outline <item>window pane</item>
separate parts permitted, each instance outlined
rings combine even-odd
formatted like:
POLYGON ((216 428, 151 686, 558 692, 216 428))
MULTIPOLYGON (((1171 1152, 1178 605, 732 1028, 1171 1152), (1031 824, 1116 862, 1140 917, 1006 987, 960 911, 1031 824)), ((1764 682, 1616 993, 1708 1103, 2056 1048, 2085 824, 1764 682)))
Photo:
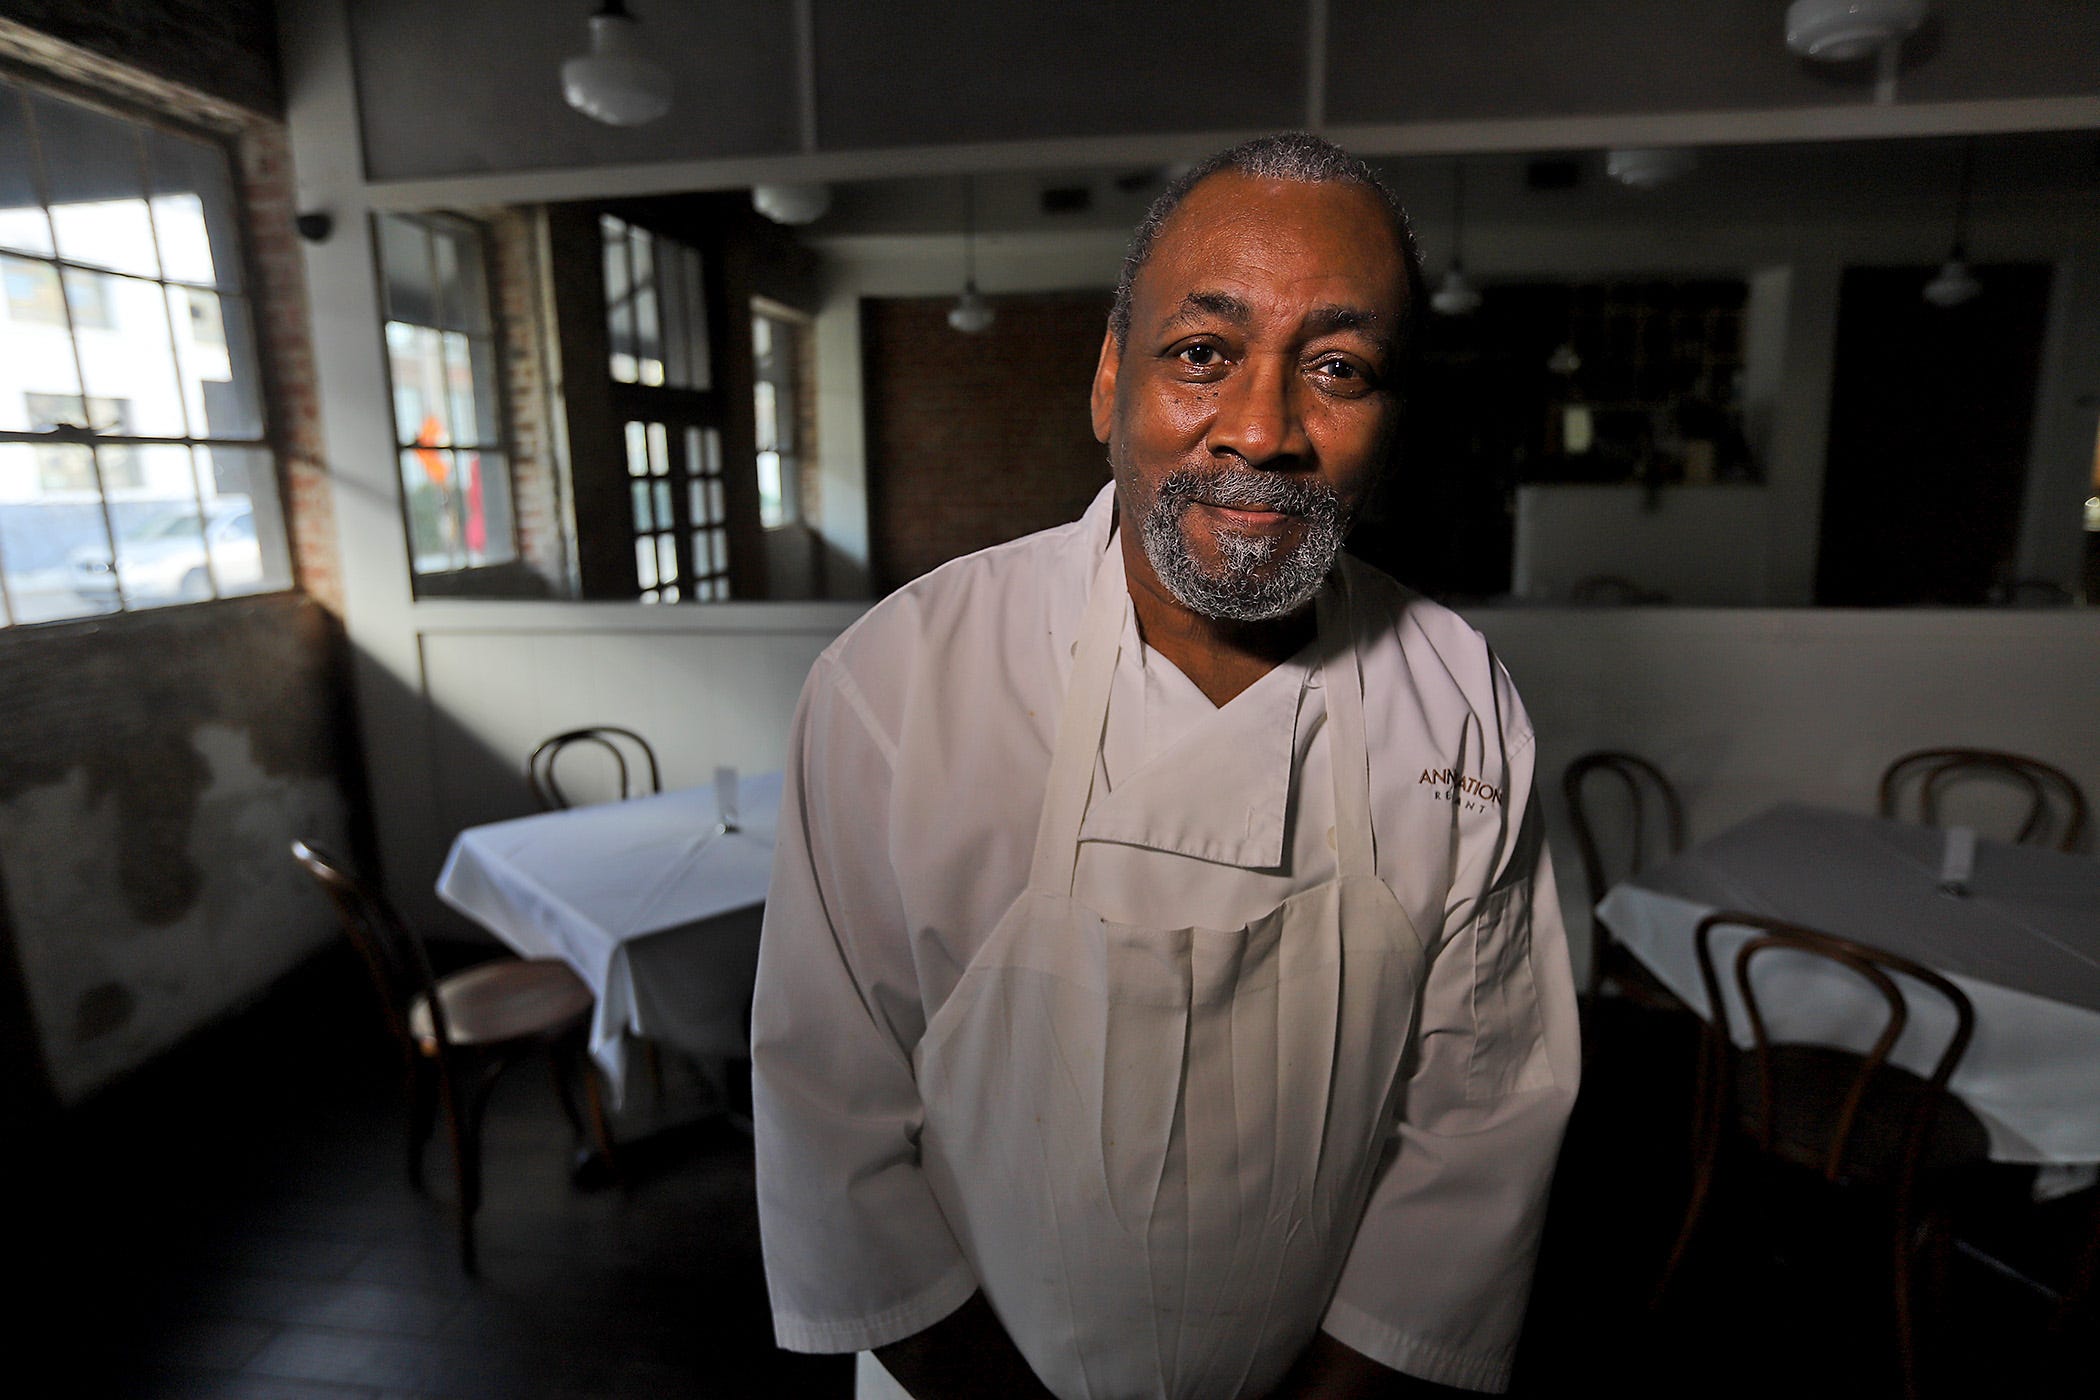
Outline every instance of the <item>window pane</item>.
POLYGON ((391 365, 397 430, 401 443, 428 446, 447 446, 453 441, 447 416, 450 408, 445 391, 445 371, 441 334, 434 329, 395 322, 386 327, 391 365))
POLYGON ((660 579, 667 583, 674 582, 679 578, 674 538, 667 533, 656 537, 658 557, 658 570, 660 579))
POLYGON ((20 258, 0 257, 0 287, 4 292, 8 318, 0 323, 0 429, 38 431, 51 425, 30 421, 24 401, 41 396, 63 396, 78 404, 80 389, 71 339, 67 333, 64 296, 57 270, 49 264, 20 258))
POLYGON ((649 482, 643 479, 633 479, 630 483, 634 518, 633 529, 636 534, 649 532, 654 526, 651 491, 649 482))
POLYGON ((65 293, 73 312, 79 355, 88 396, 128 401, 133 432, 145 436, 182 437, 189 431, 171 346, 167 302, 159 283, 68 268, 64 274, 65 293))
POLYGON ((493 446, 505 443, 505 439, 499 419, 500 396, 497 381, 497 347, 492 340, 477 338, 470 341, 469 351, 471 359, 475 413, 472 428, 480 445, 493 446))
POLYGON ((637 382, 654 387, 664 383, 662 333, 658 294, 654 271, 656 239, 646 231, 637 229, 632 231, 630 246, 634 284, 634 307, 637 365, 637 382))
POLYGON ((404 492, 408 511, 413 564, 416 572, 438 572, 462 566, 465 558, 459 546, 456 518, 452 507, 453 475, 452 453, 440 449, 418 448, 401 453, 404 492))
POLYGON ((787 522, 781 492, 781 459, 778 453, 769 451, 757 453, 756 472, 760 501, 760 518, 762 526, 771 529, 787 522))
POLYGON ((196 449, 197 467, 208 506, 228 518, 213 532, 210 543, 221 594, 284 589, 292 585, 291 561, 283 527, 272 454, 265 448, 201 447, 196 449))
POLYGON ((627 226, 620 220, 605 215, 601 220, 605 291, 608 319, 611 377, 618 382, 637 382, 639 366, 633 303, 633 281, 630 268, 627 226))
POLYGON ((662 355, 664 363, 664 383, 672 387, 691 387, 689 354, 684 327, 686 314, 682 281, 686 264, 678 245, 667 242, 661 247, 656 269, 662 320, 662 355))
POLYGON ((457 453, 457 469, 461 480, 460 511, 467 564, 477 566, 504 562, 516 557, 506 458, 497 453, 457 453))
POLYGON ((706 522, 712 524, 721 522, 725 517, 725 508, 722 483, 718 477, 706 481, 707 499, 706 522))
MULTIPOLYGON (((774 384, 762 379, 754 384, 754 400, 756 423, 756 446, 761 453, 776 450, 780 445, 777 427, 777 392, 774 384)), ((756 324, 764 324, 762 320, 756 324)))
POLYGON ((0 444, 0 562, 13 621, 23 624, 114 610, 116 597, 109 541, 101 503, 88 493, 40 493, 39 480, 54 458, 64 459, 58 470, 77 480, 93 481, 93 468, 89 450, 82 446, 0 444))
POLYGON ((448 331, 442 333, 446 401, 449 407, 446 421, 455 444, 480 444, 478 438, 478 420, 474 400, 474 380, 469 360, 469 342, 462 333, 448 331))
POLYGON ((688 346, 690 387, 703 390, 711 387, 711 367, 702 276, 703 266, 699 253, 695 250, 681 247, 678 252, 686 267, 681 280, 686 309, 684 321, 688 346))
POLYGON ((221 148, 158 129, 148 129, 145 133, 152 216, 165 276, 237 292, 242 286, 234 201, 227 155, 221 148))
POLYGON ((667 431, 664 424, 651 422, 647 426, 648 452, 650 474, 661 476, 668 472, 668 454, 667 431))
POLYGON ((386 315, 389 319, 428 325, 436 323, 436 295, 429 236, 424 226, 403 216, 379 215, 380 252, 385 284, 386 315))
POLYGON ((50 230, 36 187, 25 95, 13 86, 0 81, 0 247, 45 254, 53 252, 50 230))
POLYGON ((648 475, 648 455, 645 426, 637 421, 631 421, 625 424, 624 434, 627 469, 631 476, 639 477, 648 475))
POLYGON ((176 335, 177 365, 181 377, 183 398, 194 435, 221 438, 261 438, 263 428, 258 389, 260 378, 244 299, 187 287, 168 287, 169 311, 176 335))
MULTIPOLYGON (((117 514, 116 575, 127 607, 137 608, 208 599, 214 595, 191 449, 183 446, 156 445, 133 448, 132 455, 139 467, 139 484, 124 503, 129 509, 117 514)), ((114 494, 116 488, 105 469, 105 487, 114 494)))
POLYGON ((142 178, 141 147, 132 125, 75 104, 35 95, 32 101, 44 158, 43 165, 58 251, 65 258, 119 271, 155 277, 159 270, 142 178))
POLYGON ((644 535, 635 540, 638 583, 645 588, 654 588, 657 583, 657 557, 653 537, 644 535))
POLYGON ((674 524, 670 483, 664 479, 657 479, 654 483, 654 515, 655 529, 671 529, 674 524))
POLYGON ((438 324, 445 328, 481 335, 489 334, 490 326, 487 293, 488 284, 479 237, 466 230, 438 228, 433 232, 439 298, 438 324))
POLYGON ((692 543, 695 573, 699 575, 706 575, 715 572, 716 567, 712 558, 708 533, 705 529, 693 532, 692 543))

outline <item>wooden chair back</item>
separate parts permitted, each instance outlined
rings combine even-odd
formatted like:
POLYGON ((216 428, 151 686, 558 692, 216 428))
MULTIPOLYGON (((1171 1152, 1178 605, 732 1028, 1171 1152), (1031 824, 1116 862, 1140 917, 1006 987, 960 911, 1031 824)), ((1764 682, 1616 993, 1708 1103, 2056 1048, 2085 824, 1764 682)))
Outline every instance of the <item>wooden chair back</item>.
POLYGON ((1752 936, 1734 953, 1731 976, 1749 1027, 1759 1095, 1755 1118, 1755 1137, 1762 1152, 1772 1153, 1778 1100, 1786 1088, 1774 1064, 1774 1046, 1752 974, 1753 963, 1781 949, 1823 959, 1856 975, 1876 993, 1886 1014, 1868 1052, 1855 1056, 1856 1067, 1828 1127, 1819 1170, 1827 1181, 1841 1182, 1863 1103, 1911 1019, 1905 988, 1891 974, 1899 974, 1945 1000, 1954 1013, 1955 1027, 1933 1064, 1912 1121, 1904 1127, 1897 1173, 1904 1182, 1909 1178, 1951 1076, 1973 1036, 1975 1015, 1970 999, 1944 975, 1904 957, 1803 927, 1755 915, 1721 912, 1702 919, 1695 932, 1697 960, 1709 1007, 1711 1110, 1726 1116, 1734 1075, 1728 1071, 1735 1046, 1730 1015, 1712 949, 1714 929, 1727 927, 1753 930, 1752 936))
POLYGON ((528 785, 541 810, 567 809, 575 804, 558 783, 555 771, 564 752, 583 746, 609 756, 616 778, 618 800, 662 792, 661 770, 651 745, 637 732, 618 726, 589 726, 557 733, 537 746, 528 759, 525 771, 528 785), (641 789, 641 770, 646 768, 648 787, 641 789))
MULTIPOLYGON (((1612 884, 1643 869, 1652 855, 1675 855, 1685 848, 1685 828, 1681 804, 1670 782, 1655 765, 1631 753, 1595 750, 1571 761, 1563 776, 1563 791, 1575 832, 1591 905, 1602 898, 1612 884), (1606 859, 1603 816, 1592 786, 1601 776, 1610 790, 1623 790, 1625 818, 1612 829, 1617 838, 1609 843, 1614 853, 1624 855, 1624 866, 1615 870, 1606 859)), ((1613 938, 1601 921, 1594 921, 1589 993, 1594 995, 1601 984, 1613 938)))
POLYGON ((437 980, 423 940, 407 925, 384 895, 351 872, 344 862, 303 840, 292 841, 291 854, 328 896, 346 935, 370 974, 389 1031, 406 1054, 412 1056, 420 1050, 410 1024, 410 1010, 420 1000, 428 1005, 435 1040, 441 1045, 451 1042, 443 1005, 436 993, 437 980))
POLYGON ((2086 798, 2075 781, 2061 769, 2037 759, 2005 751, 1948 746, 1909 752, 1891 763, 1882 775, 1878 791, 1878 810, 1882 817, 1895 818, 1906 787, 1915 792, 1915 808, 1924 824, 1939 826, 1941 802, 1949 785, 1971 778, 2006 782, 2023 792, 2028 801, 2026 816, 2013 840, 2022 844, 2047 842, 2053 830, 2057 850, 2074 851, 2086 824, 2086 798))

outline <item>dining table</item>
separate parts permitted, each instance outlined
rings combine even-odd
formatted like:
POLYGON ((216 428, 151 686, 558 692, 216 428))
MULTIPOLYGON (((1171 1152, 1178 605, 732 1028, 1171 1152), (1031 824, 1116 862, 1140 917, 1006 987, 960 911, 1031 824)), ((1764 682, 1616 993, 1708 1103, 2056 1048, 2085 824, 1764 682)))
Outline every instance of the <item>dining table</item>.
POLYGON ((523 956, 560 958, 572 967, 595 995, 589 1044, 617 1104, 624 1090, 629 1036, 661 1042, 698 1059, 748 1059, 749 1010, 756 972, 760 926, 771 870, 782 783, 779 772, 736 776, 717 784, 558 810, 470 827, 457 835, 436 885, 439 897, 523 956))
MULTIPOLYGON (((1617 940, 1694 1011, 1710 1018, 1693 933, 1707 915, 1725 910, 1780 919, 1907 957, 1949 977, 1975 1006, 1975 1033, 1948 1086, 1985 1124, 1993 1160, 2059 1167, 2100 1162, 2100 859, 1986 840, 1963 828, 1936 828, 1799 804, 1780 804, 1610 888, 1595 911, 1617 940)), ((1810 1041, 1864 1051, 1885 1024, 1886 1008, 1866 981, 1823 959, 1771 953, 1759 963, 1759 1000, 1774 1040, 1810 1041)), ((1925 1073, 1953 1030, 1954 1014, 1941 997, 1906 995, 1912 1015, 1890 1058, 1905 1069, 1925 1073)), ((1728 968, 1751 931, 1721 926, 1712 936, 1715 965, 1737 1034, 1749 1035, 1728 968)))

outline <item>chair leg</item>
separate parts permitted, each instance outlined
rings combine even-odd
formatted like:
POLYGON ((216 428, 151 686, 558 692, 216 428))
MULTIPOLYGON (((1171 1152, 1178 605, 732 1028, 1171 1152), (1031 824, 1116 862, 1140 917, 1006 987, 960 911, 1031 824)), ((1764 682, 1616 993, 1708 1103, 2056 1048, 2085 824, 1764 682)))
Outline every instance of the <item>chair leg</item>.
POLYGON ((1719 1144, 1717 1136, 1696 1162, 1691 1194, 1684 1219, 1650 1301, 1651 1310, 1660 1308, 1687 1254, 1705 1211, 1717 1170, 1719 1144))
POLYGON ((433 1063, 419 1057, 409 1062, 406 1075, 406 1092, 409 1103, 409 1119, 406 1149, 408 1178, 412 1188, 420 1192, 423 1188, 423 1161, 427 1142, 434 1130, 439 1103, 441 1074, 433 1063))
POLYGON ((557 1092, 580 1147, 572 1175, 578 1185, 596 1186, 618 1181, 619 1170, 596 1069, 582 1033, 562 1037, 550 1047, 557 1092), (578 1114, 569 1082, 571 1072, 582 1080, 587 1120, 578 1114))
POLYGON ((471 1092, 464 1092, 458 1083, 455 1068, 441 1061, 435 1066, 453 1159, 456 1199, 457 1229, 463 1271, 471 1276, 479 1273, 473 1228, 473 1215, 478 1206, 479 1186, 478 1141, 470 1102, 461 1102, 463 1097, 471 1099, 471 1092))

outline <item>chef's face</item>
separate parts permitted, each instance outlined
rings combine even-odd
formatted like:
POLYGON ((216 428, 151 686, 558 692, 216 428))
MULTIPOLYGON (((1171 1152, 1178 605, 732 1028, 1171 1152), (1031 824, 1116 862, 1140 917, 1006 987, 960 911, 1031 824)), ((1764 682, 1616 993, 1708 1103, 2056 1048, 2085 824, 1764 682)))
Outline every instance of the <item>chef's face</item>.
POLYGON ((1186 610, 1210 618, 1250 621, 1289 615, 1308 601, 1331 566, 1345 531, 1384 467, 1398 417, 1396 376, 1407 293, 1406 262, 1389 213, 1377 193, 1355 185, 1260 180, 1226 170, 1198 184, 1169 217, 1134 285, 1126 343, 1105 340, 1091 398, 1094 431, 1108 445, 1124 529, 1140 531, 1144 552, 1125 551, 1134 586, 1154 582, 1186 610))

